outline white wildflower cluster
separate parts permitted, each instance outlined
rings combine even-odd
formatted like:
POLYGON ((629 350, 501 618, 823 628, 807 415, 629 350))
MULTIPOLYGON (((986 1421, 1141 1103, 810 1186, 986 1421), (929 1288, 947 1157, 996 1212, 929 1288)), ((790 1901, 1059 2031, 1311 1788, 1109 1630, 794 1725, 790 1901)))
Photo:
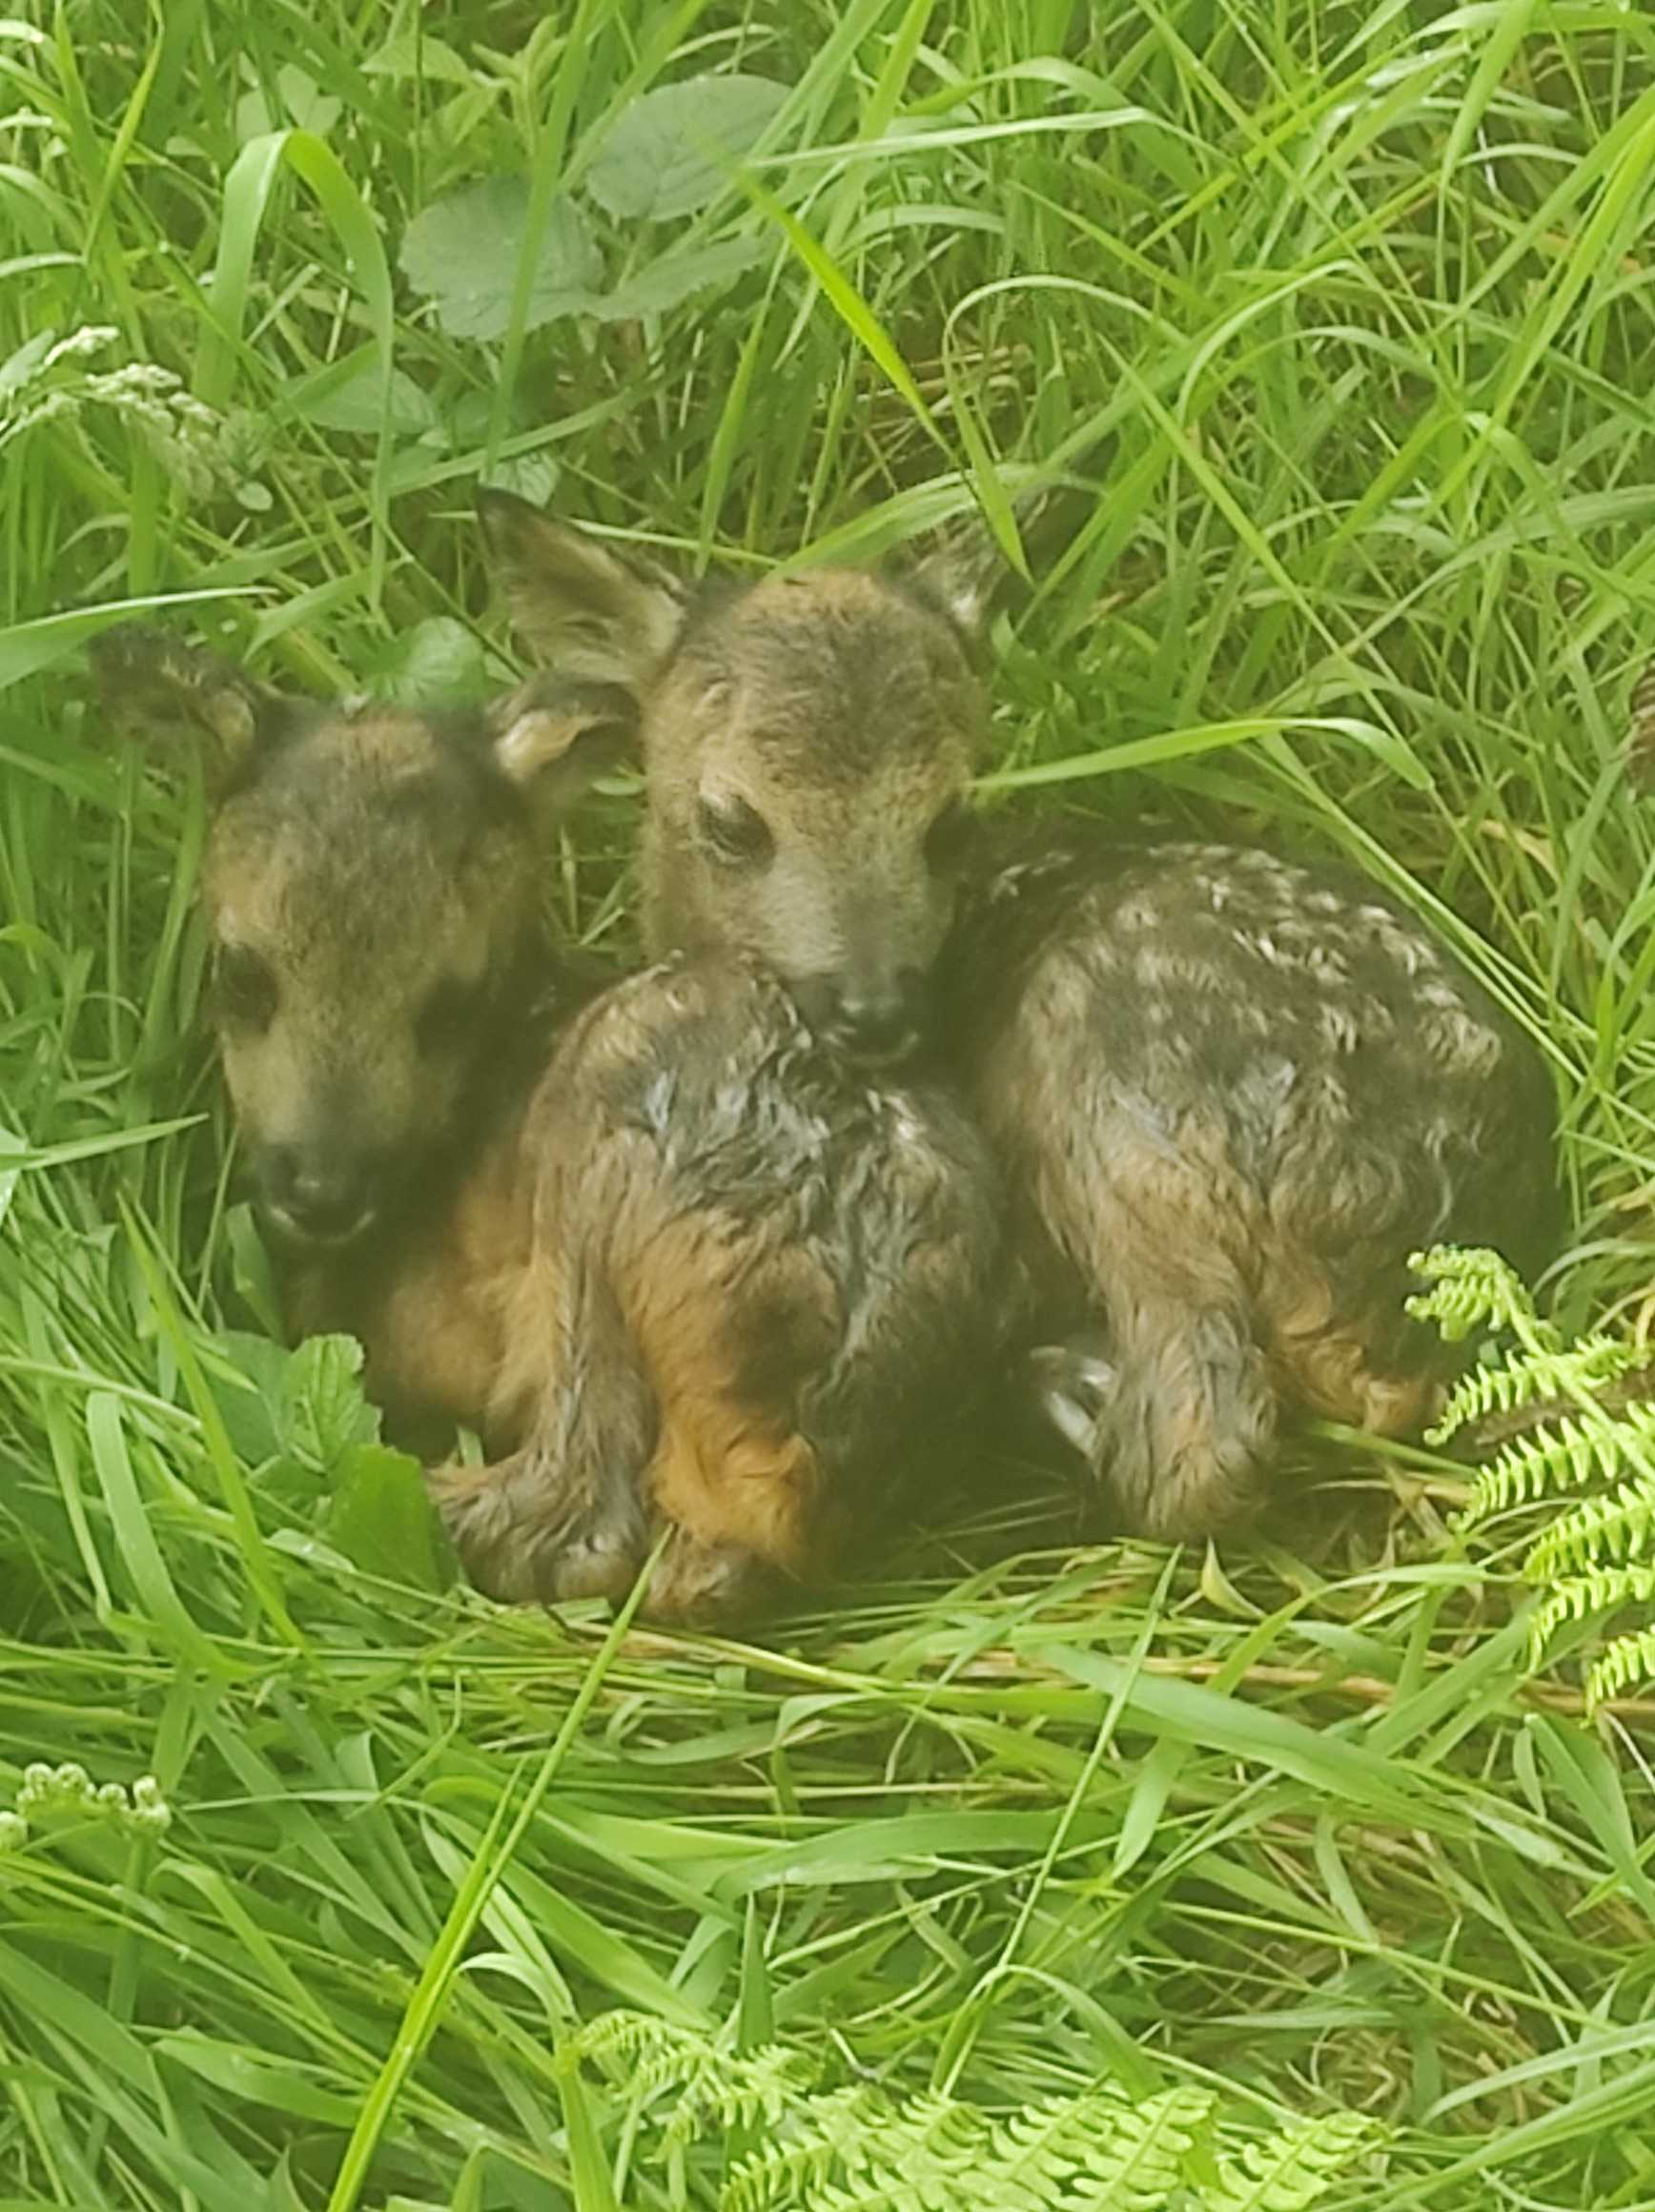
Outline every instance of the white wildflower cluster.
POLYGON ((71 1761, 55 1767, 37 1761, 26 1769, 11 1811, 0 1813, 0 1852, 17 1848, 28 1840, 33 1823, 66 1816, 81 1818, 99 1816, 112 1821, 133 1835, 160 1837, 170 1828, 173 1814, 153 1776, 139 1776, 130 1788, 115 1782, 94 1785, 84 1768, 71 1761))
POLYGON ((59 338, 43 332, 0 367, 0 448, 54 420, 82 415, 89 407, 112 410, 136 430, 171 478, 192 498, 203 499, 227 491, 250 506, 269 505, 269 492, 252 480, 259 457, 248 420, 228 420, 193 395, 177 374, 155 363, 134 362, 101 370, 88 365, 118 340, 119 333, 110 326, 89 325, 59 338))

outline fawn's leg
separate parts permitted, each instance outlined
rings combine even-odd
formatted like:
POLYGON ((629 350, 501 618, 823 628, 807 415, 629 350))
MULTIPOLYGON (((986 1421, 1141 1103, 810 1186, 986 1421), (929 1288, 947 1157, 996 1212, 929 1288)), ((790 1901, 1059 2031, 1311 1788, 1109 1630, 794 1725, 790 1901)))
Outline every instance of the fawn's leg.
POLYGON ((801 1381, 831 1349, 834 1319, 829 1289, 807 1254, 783 1243, 768 1220, 737 1222, 709 1207, 649 1224, 628 1241, 618 1267, 617 1287, 661 1414, 655 1446, 639 1486, 656 1522, 674 1530, 646 1602, 652 1617, 705 1622, 751 1611, 776 1590, 825 1567, 831 1557, 833 1515, 822 1463, 798 1425, 801 1381))
MULTIPOLYGON (((538 1237, 531 1261, 509 1300, 506 1318, 507 1357, 489 1424, 493 1436, 520 1440, 515 1449, 480 1467, 452 1465, 436 1470, 429 1483, 469 1576, 486 1593, 508 1602, 624 1595, 647 1549, 649 1536, 639 1479, 656 1443, 657 1411, 650 1385, 597 1254, 579 1238, 538 1237)), ((542 1202, 536 1226, 563 1223, 562 1212, 542 1202)))
POLYGON ((1246 1244, 1251 1204, 1230 1171, 1219 1132, 1191 1118, 1164 1133, 1102 1101, 1094 1116, 1052 1118, 1060 1139, 1031 1146, 1026 1171, 1032 1205, 1096 1321, 1032 1354, 1026 1372, 1049 1419, 1082 1452, 1109 1523, 1120 1529, 1171 1540, 1204 1536, 1245 1524, 1260 1504, 1280 1414, 1275 1382, 1257 1340, 1252 1283, 1235 1252, 1246 1244))

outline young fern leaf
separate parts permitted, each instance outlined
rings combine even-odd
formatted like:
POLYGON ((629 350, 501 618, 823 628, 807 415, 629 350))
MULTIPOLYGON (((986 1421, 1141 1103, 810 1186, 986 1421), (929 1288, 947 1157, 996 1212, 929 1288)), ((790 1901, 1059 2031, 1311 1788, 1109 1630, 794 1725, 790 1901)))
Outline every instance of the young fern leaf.
POLYGON ((618 2061, 631 2068, 658 2060, 692 2065, 705 2047, 701 2040, 652 2017, 616 2010, 601 2015, 563 2040, 560 2048, 560 2065, 574 2065, 584 2060, 618 2061))
POLYGON ((1108 2135, 1095 2133, 1079 2144, 1079 2165, 1065 2202, 1080 2212, 1156 2212, 1175 2198, 1180 2178, 1188 2174, 1198 2147, 1208 2133, 1214 2100, 1195 2091, 1178 2088, 1127 2108, 1118 2126, 1108 2135))
POLYGON ((1469 1527, 1495 1515, 1593 1482, 1609 1483, 1644 1480, 1644 1470, 1655 1458, 1655 1408, 1629 1409, 1618 1418, 1590 1407, 1561 1417, 1542 1416, 1543 1423, 1529 1435, 1508 1441, 1480 1473, 1461 1520, 1469 1527))
POLYGON ((1537 1316, 1530 1296, 1518 1274, 1497 1254, 1487 1249, 1437 1246, 1410 1258, 1409 1268, 1432 1286, 1405 1301, 1405 1310, 1416 1320, 1435 1321, 1444 1342, 1461 1342, 1479 1328, 1506 1332, 1533 1352, 1558 1347, 1561 1341, 1556 1331, 1537 1316))
POLYGON ((1246 2145, 1235 2160, 1220 2158, 1218 2184, 1205 2200, 1212 2212, 1305 2212, 1377 2138, 1377 2129, 1362 2116, 1345 2113, 1300 2124, 1289 2124, 1269 2143, 1246 2145))
POLYGON ((708 2057, 683 2087, 666 2133, 670 2141, 690 2142, 707 2134, 726 2132, 733 2126, 747 2132, 778 2126, 790 2104, 812 2084, 813 2071, 802 2055, 773 2044, 746 2055, 708 2057))
POLYGON ((812 2063, 778 2044, 738 2054, 723 2042, 632 2015, 611 2014, 567 2040, 560 2062, 596 2059, 627 2090, 635 2173, 663 2172, 673 2202, 684 2202, 695 2161, 713 2186, 694 2199, 723 2212, 1304 2212, 1378 2136, 1371 2121, 1345 2112, 1313 2123, 1286 2118, 1269 2134, 1229 2121, 1210 2093, 1181 2086, 1135 2100, 1109 2079, 993 2116, 970 2101, 932 2092, 898 2099, 865 2084, 817 2088, 812 2063), (716 2132, 762 2121, 760 2145, 718 2180, 716 2132), (669 2115, 645 2111, 653 2095, 676 2087, 678 2103, 669 2115), (686 2100, 696 2107, 692 2121, 680 2118, 686 2100))
POLYGON ((814 2201, 823 2212, 969 2212, 1004 2205, 1004 2212, 1038 2212, 1041 2200, 1019 2203, 982 2194, 985 2183, 991 2181, 986 2158, 989 2129, 977 2109, 930 2092, 888 2112, 877 2126, 851 2146, 842 2160, 848 2180, 822 2188, 814 2201))
POLYGON ((1585 1571, 1607 1561, 1618 1567, 1635 1564, 1640 1558, 1655 1560, 1655 1479, 1635 1473, 1613 1494, 1586 1501, 1565 1514, 1538 1537, 1528 1556, 1527 1572, 1535 1582, 1549 1582, 1567 1572, 1585 1571))
POLYGON ((834 2167, 844 2167, 857 2144, 876 2130, 889 2106, 886 2099, 865 2085, 847 2085, 810 2099, 807 2123, 788 2140, 773 2140, 740 2162, 726 2184, 720 2202, 721 2212, 784 2212, 792 2205, 816 2202, 834 2167))
POLYGON ((1655 1679, 1655 1626, 1617 1638, 1592 1665, 1586 1680, 1586 1700, 1589 1710, 1619 1698, 1655 1679))
MULTIPOLYGON (((1570 1624, 1602 1624, 1626 1609, 1655 1605, 1655 1371, 1645 1349, 1596 1332, 1566 1345, 1536 1316, 1527 1293, 1497 1255, 1439 1250, 1417 1263, 1434 1287, 1407 1304, 1416 1318, 1434 1320, 1445 1336, 1462 1338, 1478 1327, 1493 1326, 1517 1342, 1500 1364, 1474 1368, 1454 1390, 1430 1438, 1437 1443, 1469 1430, 1493 1457, 1480 1471, 1461 1523, 1466 1528, 1516 1508, 1557 1503, 1560 1509, 1528 1547, 1524 1577, 1547 1593, 1529 1623, 1530 1665, 1539 1668, 1558 1632, 1570 1624)), ((1655 1628, 1634 1627, 1615 1635, 1586 1671, 1586 1710, 1655 1677, 1655 1628)))
POLYGON ((1563 1579, 1536 1613, 1530 1626, 1530 1649, 1538 1657, 1559 1629, 1568 1624, 1617 1611, 1627 1605, 1647 1606, 1655 1597, 1655 1561, 1645 1565, 1595 1569, 1563 1579))
POLYGON ((633 2107, 640 2110, 669 2090, 676 2094, 664 2132, 664 2145, 677 2152, 707 2136, 778 2126, 789 2106, 809 2090, 817 2076, 806 2055, 775 2045, 738 2055, 662 2021, 631 2014, 612 2013, 602 2017, 564 2042, 560 2053, 561 2065, 595 2058, 623 2087, 633 2107))
POLYGON ((1472 1367, 1454 1386, 1428 1439, 1440 1444, 1473 1423, 1486 1425, 1492 1417, 1528 1414, 1527 1426, 1534 1425, 1542 1408, 1554 1401, 1560 1415, 1583 1403, 1595 1403, 1598 1392, 1641 1365, 1639 1355, 1611 1340, 1592 1336, 1566 1349, 1550 1348, 1510 1355, 1500 1366, 1472 1367))

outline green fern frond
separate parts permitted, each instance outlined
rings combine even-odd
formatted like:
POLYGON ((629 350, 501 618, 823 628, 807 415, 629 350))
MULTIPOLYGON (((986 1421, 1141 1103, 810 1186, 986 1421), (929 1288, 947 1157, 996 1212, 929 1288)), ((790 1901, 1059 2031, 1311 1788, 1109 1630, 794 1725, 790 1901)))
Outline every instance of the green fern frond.
POLYGON ((1585 1688, 1585 1700, 1588 1712, 1595 1713, 1599 1707, 1647 1686, 1655 1677, 1655 1626, 1614 1640, 1588 1670, 1585 1688))
POLYGON ((602 2016, 562 2042, 558 2053, 559 2068, 572 2069, 584 2060, 596 2060, 612 2079, 623 2079, 632 2100, 643 2107, 666 2091, 680 2089, 703 2061, 707 2048, 702 2040, 655 2017, 617 2011, 602 2016))
POLYGON ((1529 1434, 1508 1441, 1479 1475, 1461 1517, 1461 1526, 1471 1526, 1494 1515, 1595 1482, 1611 1485, 1655 1477, 1655 1407, 1640 1405, 1612 1416, 1594 1408, 1550 1418, 1529 1434))
POLYGON ((1219 2181, 1205 2201, 1213 2212, 1306 2212, 1379 2137, 1375 2125, 1359 2114, 1338 2114, 1318 2120, 1288 2126, 1267 2144, 1246 2144, 1235 2159, 1219 2159, 1219 2181))
POLYGON ((800 2052, 772 2044, 747 2054, 735 2053, 664 2021, 637 2015, 611 2012, 566 2039, 560 2052, 560 2064, 568 2065, 593 2058, 623 2079, 632 2104, 641 2109, 669 2090, 675 2098, 664 2134, 667 2146, 680 2150, 710 2134, 776 2126, 788 2107, 810 2089, 817 2077, 811 2061, 800 2052))
POLYGON ((1591 1336, 1567 1348, 1551 1347, 1513 1354, 1498 1365, 1471 1367, 1456 1383, 1427 1439, 1433 1444, 1445 1443, 1464 1427, 1494 1415, 1509 1415, 1546 1401, 1558 1401, 1562 1409, 1594 1401, 1604 1385, 1640 1365, 1644 1355, 1607 1337, 1591 1336))
POLYGON ((1195 2091, 1177 2088, 1125 2110, 1118 2125, 1107 2136, 1095 2135, 1078 2145, 1079 2164, 1066 2202, 1080 2212, 1155 2212, 1172 2198, 1182 2177, 1187 2177, 1211 2121, 1214 2099, 1195 2091))
POLYGON ((565 2038, 560 2046, 560 2064, 568 2067, 591 2058, 603 2062, 617 2060, 633 2065, 670 2056, 691 2066, 705 2046, 702 2040, 654 2017, 618 2010, 600 2015, 565 2038))
POLYGON ((1536 1539, 1524 1566, 1528 1579, 1542 1585, 1568 1573, 1590 1569, 1596 1563, 1629 1564, 1645 1553, 1655 1557, 1655 1476, 1639 1473, 1628 1478, 1613 1494, 1581 1502, 1536 1539))
POLYGON ((927 2093, 889 2111, 877 2126, 841 2155, 847 2179, 820 2189, 814 2202, 821 2212, 1044 2212, 1048 2199, 1007 2200, 999 2195, 988 2161, 989 2126, 980 2111, 935 2093, 927 2093))
POLYGON ((1529 1291, 1516 1273, 1499 1254, 1487 1249, 1438 1246, 1410 1258, 1409 1270, 1424 1279, 1432 1287, 1406 1300, 1405 1310, 1416 1320, 1435 1322, 1444 1342, 1461 1342, 1479 1329, 1510 1334, 1533 1352, 1555 1347, 1562 1342, 1556 1330, 1538 1318, 1529 1291))
POLYGON ((1646 1605, 1655 1600, 1655 1563, 1645 1565, 1624 1565, 1584 1572, 1559 1583, 1534 1616, 1530 1628, 1531 1649, 1538 1657, 1563 1625, 1614 1611, 1629 1605, 1646 1605))
POLYGON ((679 2084, 676 2103, 665 2132, 670 2145, 686 2145, 709 2134, 777 2126, 790 2102, 809 2085, 810 2072, 800 2054, 772 2046, 747 2056, 731 2058, 712 2050, 679 2084))
MULTIPOLYGON (((1655 1604, 1655 1367, 1646 1349, 1597 1331, 1564 1346, 1555 1330, 1539 1321, 1522 1282, 1496 1254, 1437 1250, 1414 1263, 1433 1287, 1406 1302, 1411 1315, 1435 1321, 1445 1338, 1462 1338, 1479 1326, 1493 1326, 1518 1342, 1502 1362, 1474 1367, 1452 1392, 1429 1441, 1444 1442, 1477 1422, 1494 1426, 1479 1440, 1482 1449, 1498 1446, 1477 1478, 1460 1525, 1468 1528, 1513 1508, 1561 1500, 1561 1511, 1531 1544, 1522 1571, 1547 1593, 1529 1624, 1530 1665, 1541 1667, 1560 1631, 1571 1623, 1595 1624, 1629 1608, 1655 1604)), ((1655 1627, 1618 1633, 1586 1671, 1587 1710, 1655 1675, 1655 1627)))
POLYGON ((785 2141, 773 2140, 740 2162, 720 2197, 720 2212, 786 2212, 797 2203, 816 2203, 835 2166, 844 2167, 856 2145, 875 2131, 889 2109, 888 2100, 867 2086, 853 2083, 828 2091, 810 2099, 807 2126, 785 2141))
POLYGON ((560 2060, 594 2059, 625 2082, 636 2172, 660 2160, 672 2189, 682 2193, 691 2155, 706 2160, 716 2131, 758 2133, 759 2143, 725 2174, 715 2197, 723 2212, 1302 2212, 1377 2135, 1372 2123, 1351 2113, 1311 2123, 1290 2119, 1267 2135, 1229 2120, 1210 2093, 1183 2086, 1136 2099, 1114 2081, 1102 2080, 1071 2097, 1052 2096, 993 2117, 977 2104, 935 2091, 898 2099, 869 2085, 815 2086, 814 2063, 778 2044, 740 2054, 722 2041, 631 2014, 609 2014, 566 2040, 560 2060), (647 2111, 657 2090, 678 2090, 671 2114, 647 2111))
MULTIPOLYGON (((1001 2177, 1008 2206, 1015 2205, 1019 2212, 1057 2201, 1074 2174, 1089 2141, 1101 2135, 1110 2140, 1131 2125, 1132 2106, 1123 2094, 1105 2083, 1083 2099, 1050 2098, 1032 2104, 1003 2120, 993 2131, 989 2163, 1001 2177)), ((1178 2172, 1175 2157, 1169 2167, 1175 2183, 1178 2172)))

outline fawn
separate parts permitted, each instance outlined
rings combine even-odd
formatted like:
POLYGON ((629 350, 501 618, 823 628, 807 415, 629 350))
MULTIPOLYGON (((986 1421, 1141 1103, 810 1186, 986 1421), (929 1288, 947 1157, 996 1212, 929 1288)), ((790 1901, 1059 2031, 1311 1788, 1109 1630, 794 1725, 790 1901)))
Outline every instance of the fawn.
POLYGON ((214 800, 201 888, 213 947, 212 1014, 229 1095, 295 1330, 345 1329, 364 1342, 369 1387, 409 1431, 462 1421, 482 1430, 489 1464, 438 1469, 432 1487, 473 1580, 507 1599, 617 1593, 628 1587, 657 1531, 672 1532, 647 1600, 655 1617, 715 1620, 758 1604, 777 1580, 826 1568, 980 1378, 995 1325, 993 1292, 1006 1265, 1002 1188, 973 1124, 942 1088, 855 1073, 809 1033, 786 990, 747 960, 686 954, 599 990, 546 943, 538 895, 544 825, 631 732, 630 697, 589 679, 541 679, 474 712, 447 716, 280 697, 221 661, 132 626, 107 632, 92 648, 106 701, 130 725, 183 728, 204 754, 214 800))

